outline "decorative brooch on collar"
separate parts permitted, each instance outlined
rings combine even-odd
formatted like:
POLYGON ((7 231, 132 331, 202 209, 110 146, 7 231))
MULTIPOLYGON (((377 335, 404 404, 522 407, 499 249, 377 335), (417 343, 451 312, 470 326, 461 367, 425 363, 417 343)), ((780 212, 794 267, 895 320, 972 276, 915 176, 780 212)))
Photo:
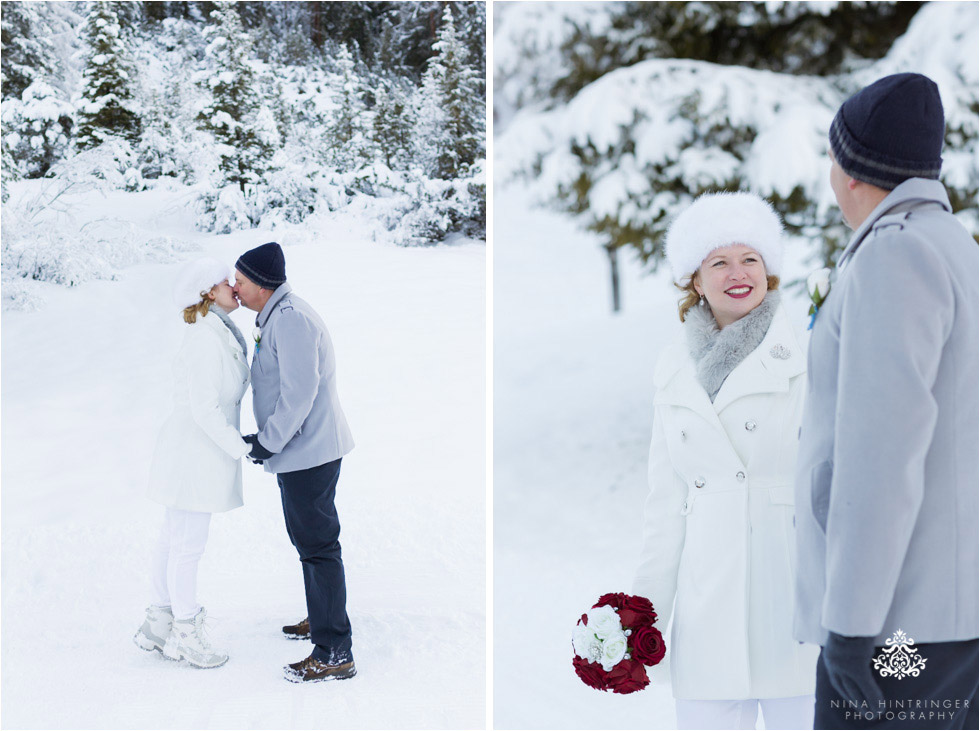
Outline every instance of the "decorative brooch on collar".
POLYGON ((772 347, 770 351, 770 356, 776 359, 783 360, 788 360, 791 356, 791 352, 788 348, 781 344, 777 344, 772 347))
POLYGON ((807 291, 812 303, 809 310, 810 320, 807 329, 811 330, 814 326, 817 314, 829 293, 831 288, 831 269, 827 268, 822 268, 810 274, 807 279, 807 291))
POLYGON ((253 337, 255 344, 255 354, 259 351, 261 346, 262 332, 260 327, 256 326, 253 330, 253 337))

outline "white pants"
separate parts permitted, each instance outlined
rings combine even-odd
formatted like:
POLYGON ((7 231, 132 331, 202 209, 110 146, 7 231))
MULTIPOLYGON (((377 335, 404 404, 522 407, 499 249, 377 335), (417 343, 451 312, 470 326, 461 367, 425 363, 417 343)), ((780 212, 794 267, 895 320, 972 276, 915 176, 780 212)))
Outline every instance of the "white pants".
POLYGON ((181 620, 193 618, 201 608, 196 602, 197 569, 207 542, 211 513, 179 510, 167 507, 159 538, 154 551, 151 568, 153 603, 159 606, 170 606, 175 619, 181 620))
POLYGON ((766 729, 813 729, 815 695, 779 698, 739 700, 693 700, 675 699, 677 729, 755 729, 758 710, 761 706, 766 729))

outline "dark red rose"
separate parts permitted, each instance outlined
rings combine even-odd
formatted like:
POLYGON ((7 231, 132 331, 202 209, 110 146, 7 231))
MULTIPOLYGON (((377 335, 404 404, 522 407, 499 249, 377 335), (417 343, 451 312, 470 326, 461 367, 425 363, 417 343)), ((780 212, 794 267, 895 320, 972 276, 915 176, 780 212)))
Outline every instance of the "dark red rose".
POLYGON ((601 596, 593 608, 596 608, 602 606, 611 606, 618 610, 624 607, 627 595, 623 593, 609 593, 601 596))
POLYGON ((665 642, 659 630, 651 626, 645 626, 633 631, 629 639, 632 650, 632 657, 646 666, 652 666, 658 664, 664 657, 666 650, 665 642))
POLYGON ((624 628, 628 627, 634 630, 643 626, 649 626, 656 622, 657 615, 650 600, 645 597, 627 595, 624 603, 619 612, 621 623, 624 628))
POLYGON ((601 596, 594 607, 605 606, 612 606, 618 610, 620 621, 624 629, 628 628, 635 629, 639 627, 652 625, 657 620, 657 615, 649 599, 641 596, 628 595, 624 593, 610 593, 601 596))
POLYGON ((581 617, 579 621, 583 626, 587 626, 588 622, 588 615, 584 613, 581 617))
POLYGON ((615 693, 626 694, 641 690, 647 686, 650 682, 643 664, 634 659, 620 661, 606 676, 606 687, 615 693))
POLYGON ((575 655, 573 658, 573 666, 578 677, 587 685, 598 690, 606 690, 607 688, 605 672, 600 664, 590 662, 586 659, 575 655))

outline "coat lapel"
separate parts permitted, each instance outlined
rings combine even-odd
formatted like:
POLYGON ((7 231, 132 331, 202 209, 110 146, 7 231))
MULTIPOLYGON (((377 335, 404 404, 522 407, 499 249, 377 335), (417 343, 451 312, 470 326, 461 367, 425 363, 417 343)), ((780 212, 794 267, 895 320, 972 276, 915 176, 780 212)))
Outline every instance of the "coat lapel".
POLYGON ((697 380, 695 366, 685 344, 679 343, 673 346, 677 350, 665 361, 669 364, 656 372, 654 378, 655 392, 654 405, 661 404, 678 406, 690 409, 710 423, 722 428, 719 418, 705 390, 697 380))
POLYGON ((795 337, 788 315, 781 304, 776 311, 769 329, 761 344, 751 353, 731 372, 719 391, 712 406, 713 411, 719 413, 737 399, 750 394, 788 391, 790 378, 805 372, 806 366, 805 356, 795 337))
POLYGON ((213 314, 202 318, 203 322, 211 328, 217 335, 223 344, 230 348, 235 361, 247 371, 248 367, 241 346, 235 336, 221 321, 219 317, 213 314))

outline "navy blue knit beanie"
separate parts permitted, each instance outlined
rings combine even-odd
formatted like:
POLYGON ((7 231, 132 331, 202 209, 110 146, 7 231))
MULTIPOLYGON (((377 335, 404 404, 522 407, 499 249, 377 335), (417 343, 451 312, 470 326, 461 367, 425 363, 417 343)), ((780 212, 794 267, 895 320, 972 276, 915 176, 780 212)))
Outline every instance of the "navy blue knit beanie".
POLYGON ((285 261, 283 252, 279 244, 275 242, 270 242, 250 250, 241 255, 236 263, 236 268, 253 282, 263 288, 274 290, 286 282, 285 261))
POLYGON ((941 153, 945 129, 943 109, 937 85, 928 77, 914 73, 901 73, 885 77, 868 86, 844 102, 833 120, 829 135, 832 152, 839 165, 849 176, 889 191, 910 177, 938 179, 942 162, 941 153))

